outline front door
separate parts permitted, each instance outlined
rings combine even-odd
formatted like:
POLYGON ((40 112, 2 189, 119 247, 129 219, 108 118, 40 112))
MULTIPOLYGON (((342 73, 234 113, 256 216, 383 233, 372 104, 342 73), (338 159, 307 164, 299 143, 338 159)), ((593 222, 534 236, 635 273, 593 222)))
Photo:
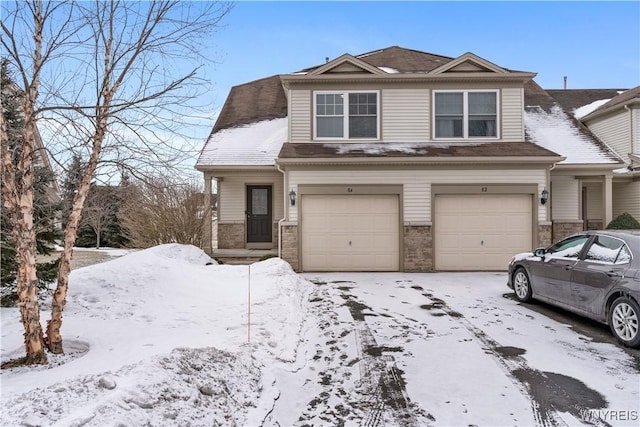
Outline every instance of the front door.
POLYGON ((247 186, 247 243, 263 243, 272 241, 272 187, 263 185, 261 186, 247 186))

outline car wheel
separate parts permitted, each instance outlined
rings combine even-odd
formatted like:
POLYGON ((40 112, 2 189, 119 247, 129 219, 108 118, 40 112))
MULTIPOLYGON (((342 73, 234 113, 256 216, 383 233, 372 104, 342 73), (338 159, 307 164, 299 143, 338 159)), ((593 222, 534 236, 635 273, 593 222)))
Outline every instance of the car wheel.
POLYGON ((528 275, 524 269, 525 268, 519 267, 515 272, 513 276, 513 282, 515 295, 518 300, 522 302, 529 302, 532 298, 532 293, 531 284, 528 275))
POLYGON ((640 333, 639 328, 640 312, 640 308, 635 301, 627 297, 619 297, 613 303, 609 311, 609 326, 617 340, 623 344, 630 347, 640 347, 640 333))

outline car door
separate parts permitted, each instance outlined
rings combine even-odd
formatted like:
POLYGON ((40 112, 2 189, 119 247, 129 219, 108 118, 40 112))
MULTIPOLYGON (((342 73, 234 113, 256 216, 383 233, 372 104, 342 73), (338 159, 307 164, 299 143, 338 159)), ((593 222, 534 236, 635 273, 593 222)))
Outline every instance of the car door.
POLYGON ((631 252, 624 241, 614 237, 602 235, 596 235, 587 248, 583 256, 573 268, 570 298, 565 302, 588 316, 600 320, 604 320, 604 299, 609 291, 624 275, 630 266, 631 258, 631 252))
POLYGON ((530 270, 532 285, 537 295, 545 299, 561 302, 567 299, 570 295, 571 277, 574 267, 578 261, 581 254, 590 237, 588 234, 571 236, 555 244, 546 250, 544 256, 540 261, 532 265, 530 270))

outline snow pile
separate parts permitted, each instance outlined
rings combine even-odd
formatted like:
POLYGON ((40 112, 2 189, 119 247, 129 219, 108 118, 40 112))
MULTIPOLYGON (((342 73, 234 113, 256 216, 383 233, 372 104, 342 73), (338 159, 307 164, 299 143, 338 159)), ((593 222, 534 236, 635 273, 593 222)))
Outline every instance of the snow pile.
MULTIPOLYGON (((248 266, 218 265, 199 249, 192 246, 170 244, 156 247, 72 272, 62 331, 66 355, 51 356, 49 366, 25 367, 2 371, 2 411, 0 425, 192 425, 225 425, 231 423, 243 424, 252 408, 269 405, 259 401, 258 396, 272 397, 278 393, 266 391, 262 376, 263 364, 293 360, 300 343, 300 333, 311 285, 297 276, 286 262, 275 258, 248 266), (251 321, 248 329, 249 300, 251 304, 251 321)), ((2 309, 2 362, 24 355, 21 326, 18 309, 2 309)), ((41 318, 43 325, 51 315, 44 309, 41 318)))

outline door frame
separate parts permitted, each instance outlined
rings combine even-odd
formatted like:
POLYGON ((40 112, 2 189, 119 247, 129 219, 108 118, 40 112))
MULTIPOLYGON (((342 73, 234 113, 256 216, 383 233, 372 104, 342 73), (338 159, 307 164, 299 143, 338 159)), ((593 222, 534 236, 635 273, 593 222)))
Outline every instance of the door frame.
POLYGON ((245 244, 247 248, 254 249, 269 249, 273 248, 273 184, 246 184, 245 189, 245 204, 246 208, 245 213, 245 244), (252 206, 252 189, 264 189, 268 190, 268 196, 267 205, 268 212, 267 216, 268 226, 268 239, 262 240, 252 241, 249 233, 250 229, 249 224, 252 206))

